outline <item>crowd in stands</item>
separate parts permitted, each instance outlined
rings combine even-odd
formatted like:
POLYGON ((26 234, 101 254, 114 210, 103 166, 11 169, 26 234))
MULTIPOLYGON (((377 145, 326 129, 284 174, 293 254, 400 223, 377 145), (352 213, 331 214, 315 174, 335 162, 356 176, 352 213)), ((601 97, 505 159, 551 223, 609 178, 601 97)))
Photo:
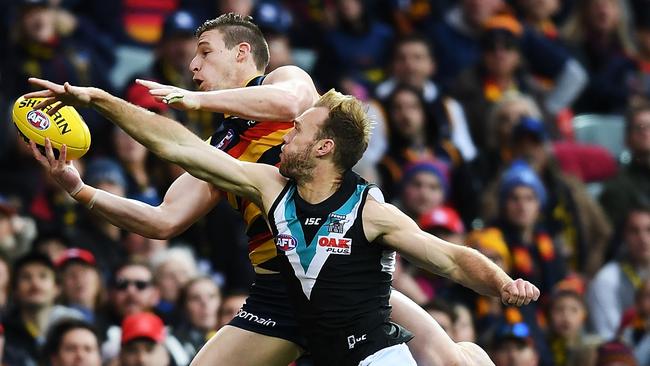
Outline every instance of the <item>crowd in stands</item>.
MULTIPOLYGON (((267 72, 284 65, 298 65, 312 75, 321 93, 332 87, 363 100, 375 122, 369 148, 354 170, 381 187, 386 197, 432 235, 479 250, 513 277, 521 277, 541 288, 541 300, 519 308, 503 305, 499 299, 484 297, 399 258, 393 285, 424 308, 455 341, 473 341, 486 348, 497 366, 577 366, 650 365, 650 1, 644 0, 155 0, 0 0, 0 46, 3 56, 0 62, 0 227, 0 366, 132 365, 185 366, 208 339, 238 312, 253 278, 243 220, 225 201, 176 238, 160 232, 150 238, 121 230, 75 202, 43 170, 10 122, 12 101, 33 89, 27 77, 102 88, 135 104, 177 120, 205 140, 219 127, 214 113, 176 110, 153 99, 136 77, 192 90, 196 88, 188 66, 196 50, 195 30, 204 21, 230 11, 252 16, 269 41, 271 61, 267 72)), ((161 204, 168 187, 184 170, 159 159, 95 111, 80 109, 93 137, 90 152, 75 164, 89 185, 154 206, 161 204)))

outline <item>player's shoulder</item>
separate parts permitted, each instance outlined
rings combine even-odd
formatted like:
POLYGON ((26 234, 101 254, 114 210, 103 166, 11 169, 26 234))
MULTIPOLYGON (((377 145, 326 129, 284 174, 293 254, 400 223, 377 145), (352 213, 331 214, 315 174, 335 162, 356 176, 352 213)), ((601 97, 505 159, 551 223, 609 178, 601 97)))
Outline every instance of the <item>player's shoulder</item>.
POLYGON ((307 72, 297 66, 291 65, 287 65, 285 66, 281 66, 267 74, 262 84, 271 84, 290 80, 301 79, 307 80, 311 81, 311 78, 307 72))

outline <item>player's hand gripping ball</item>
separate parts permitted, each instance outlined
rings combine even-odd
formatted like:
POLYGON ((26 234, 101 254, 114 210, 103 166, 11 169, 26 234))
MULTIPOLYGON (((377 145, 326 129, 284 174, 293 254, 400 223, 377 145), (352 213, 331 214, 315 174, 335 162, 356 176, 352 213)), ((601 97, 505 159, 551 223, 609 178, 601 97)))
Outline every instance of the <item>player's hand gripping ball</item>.
POLYGON ((91 137, 88 127, 78 112, 71 106, 64 106, 51 116, 47 112, 52 109, 52 105, 47 106, 41 110, 35 110, 32 108, 45 98, 35 98, 25 99, 21 96, 14 104, 12 112, 12 119, 22 136, 26 141, 31 140, 41 147, 45 145, 45 138, 49 138, 53 147, 58 152, 64 143, 67 147, 67 160, 74 160, 83 156, 90 149, 91 137))

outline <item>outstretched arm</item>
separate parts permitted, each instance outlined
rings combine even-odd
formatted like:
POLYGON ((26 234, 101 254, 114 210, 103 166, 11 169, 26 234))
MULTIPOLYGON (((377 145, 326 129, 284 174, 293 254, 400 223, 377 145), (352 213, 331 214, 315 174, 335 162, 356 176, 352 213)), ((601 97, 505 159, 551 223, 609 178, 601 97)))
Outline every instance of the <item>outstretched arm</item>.
POLYGON ((369 199, 364 209, 363 216, 364 229, 369 240, 376 240, 395 249, 412 262, 423 268, 451 279, 481 294, 491 296, 500 297, 505 304, 515 304, 520 306, 535 300, 539 297, 539 290, 533 285, 526 281, 519 279, 515 281, 495 264, 476 250, 444 241, 419 229, 416 223, 394 206, 369 199))
POLYGON ((253 120, 280 121, 291 121, 313 105, 319 97, 311 77, 303 70, 295 66, 283 66, 266 75, 263 85, 211 91, 189 91, 176 87, 146 80, 137 80, 138 83, 150 89, 150 93, 158 100, 166 103, 175 108, 201 110, 223 113, 253 120))
POLYGON ((61 85, 44 80, 32 78, 29 81, 48 90, 27 94, 25 98, 36 97, 48 97, 46 101, 40 103, 35 108, 41 108, 57 102, 62 102, 49 111, 54 114, 62 104, 87 105, 97 110, 154 153, 164 159, 178 164, 194 176, 211 183, 219 188, 249 199, 258 204, 262 204, 260 187, 274 189, 278 187, 268 184, 275 182, 282 188, 281 177, 275 167, 239 161, 225 153, 205 143, 182 125, 170 119, 129 103, 97 88, 74 87, 69 84, 61 85), (270 176, 276 178, 269 181, 270 176))
POLYGON ((78 172, 71 162, 66 160, 66 146, 62 147, 60 157, 55 159, 49 139, 45 142, 45 156, 38 150, 34 142, 30 142, 33 155, 58 184, 76 200, 90 208, 94 212, 113 224, 128 231, 136 233, 146 237, 157 239, 168 239, 181 233, 209 211, 215 205, 219 198, 218 190, 208 183, 200 180, 186 173, 174 181, 165 195, 163 202, 158 206, 152 206, 142 202, 118 196, 94 187, 84 184, 78 172))

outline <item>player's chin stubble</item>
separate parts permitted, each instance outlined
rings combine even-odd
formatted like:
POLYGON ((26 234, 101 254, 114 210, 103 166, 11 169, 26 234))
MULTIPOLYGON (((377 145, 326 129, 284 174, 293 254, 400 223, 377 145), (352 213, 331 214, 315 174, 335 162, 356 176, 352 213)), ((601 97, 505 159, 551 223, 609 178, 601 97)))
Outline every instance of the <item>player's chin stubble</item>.
POLYGON ((284 158, 279 168, 280 173, 284 176, 299 182, 308 182, 313 178, 312 173, 316 164, 315 160, 311 159, 309 155, 313 145, 309 145, 302 151, 291 153, 287 152, 283 152, 284 158))

